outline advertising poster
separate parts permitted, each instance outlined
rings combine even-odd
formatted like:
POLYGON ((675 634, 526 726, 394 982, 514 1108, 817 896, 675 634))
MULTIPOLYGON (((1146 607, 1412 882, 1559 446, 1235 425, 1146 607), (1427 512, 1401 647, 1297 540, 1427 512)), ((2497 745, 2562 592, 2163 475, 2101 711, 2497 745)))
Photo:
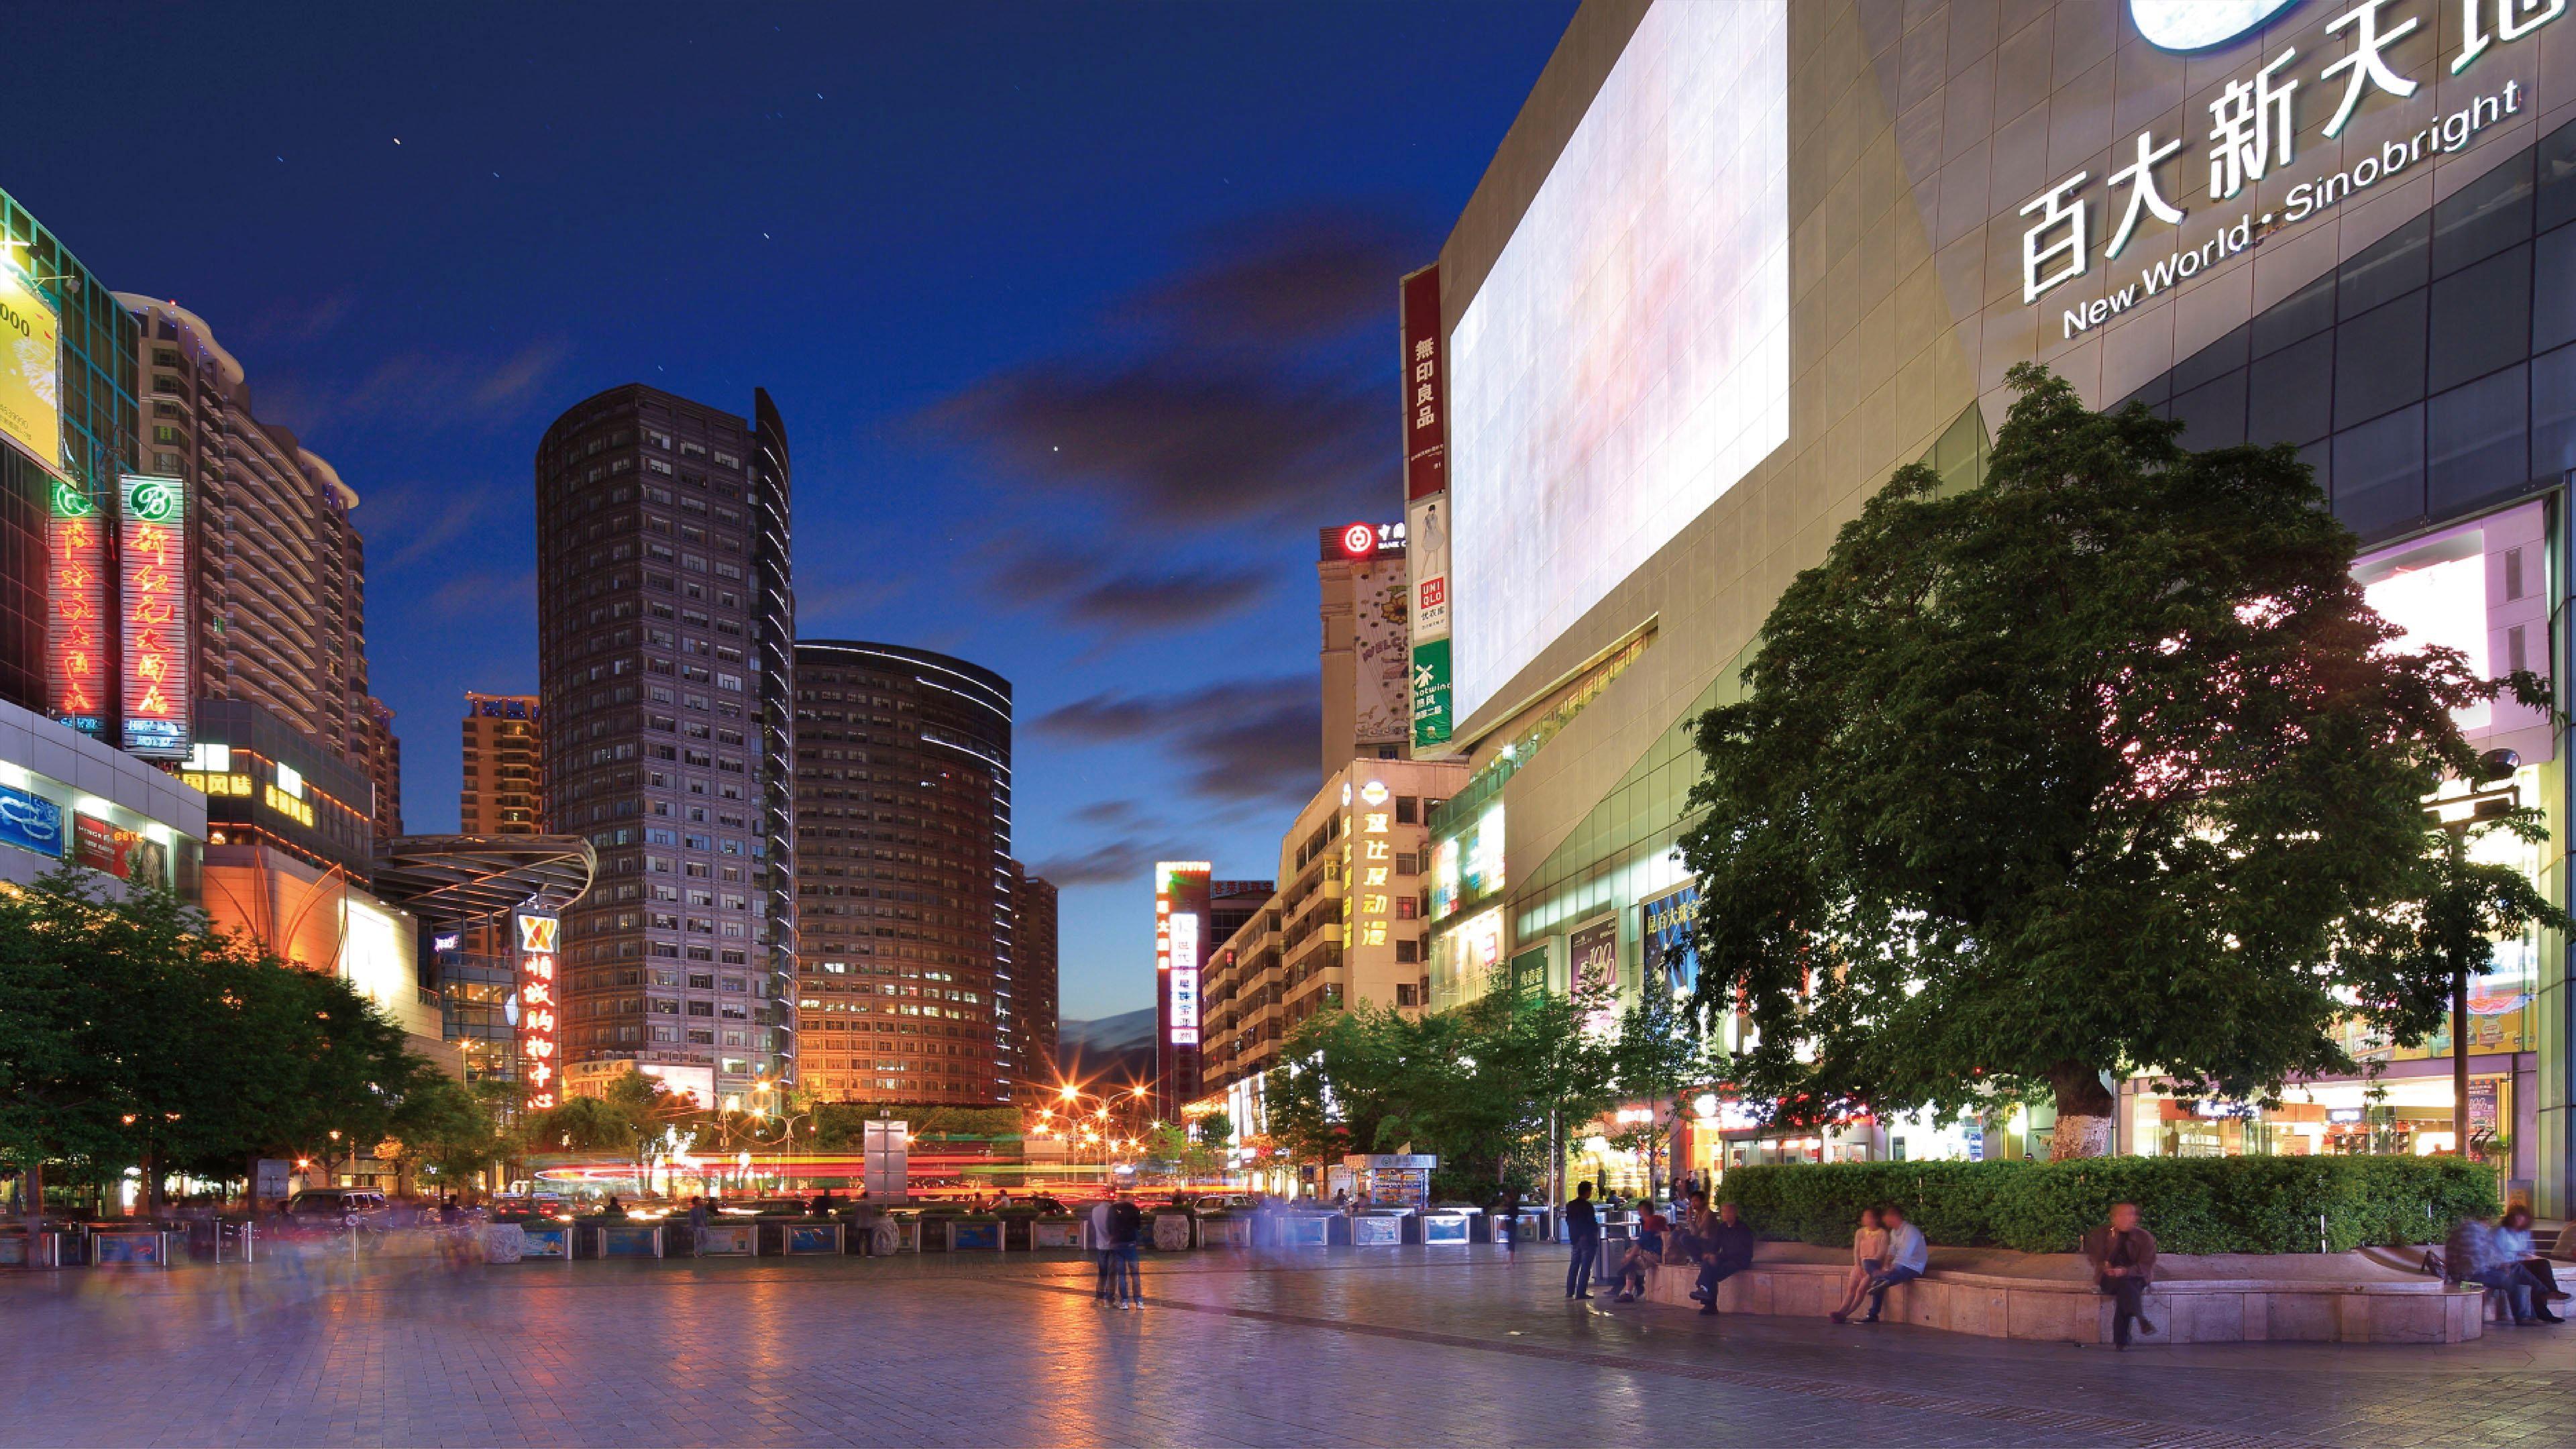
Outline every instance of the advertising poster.
POLYGON ((1641 961, 1649 966, 1661 965, 1669 988, 1677 992, 1688 992, 1696 988, 1697 962, 1693 931, 1700 902, 1695 881, 1640 903, 1641 961))
MULTIPOLYGON (((1618 983, 1618 922, 1614 915, 1577 929, 1568 938, 1569 978, 1578 993, 1587 990, 1615 993, 1618 983)), ((1607 1029, 1616 1019, 1616 1007, 1606 1006, 1587 1017, 1586 1028, 1597 1031, 1607 1029)))
POLYGON ((1444 639, 1414 644, 1412 664, 1412 705, 1414 745, 1418 749, 1435 749, 1448 743, 1452 732, 1451 705, 1452 690, 1450 640, 1444 639))
POLYGON ((143 841, 137 833, 120 829, 109 822, 86 814, 75 815, 75 860, 79 864, 122 880, 130 878, 136 865, 136 848, 143 841))
POLYGON ((64 812, 60 805, 24 790, 0 785, 0 842, 59 860, 65 851, 64 812))
POLYGON ((1361 566, 1355 600, 1356 744, 1362 747, 1406 742, 1410 732, 1408 582, 1403 563, 1399 560, 1361 566))
POLYGON ((1400 285, 1403 362, 1403 394, 1407 497, 1415 500, 1445 490, 1446 379, 1438 267, 1434 265, 1405 276, 1400 285))
POLYGON ((62 469, 61 390, 59 313, 35 283, 15 265, 16 251, 0 249, 0 433, 50 472, 62 469))

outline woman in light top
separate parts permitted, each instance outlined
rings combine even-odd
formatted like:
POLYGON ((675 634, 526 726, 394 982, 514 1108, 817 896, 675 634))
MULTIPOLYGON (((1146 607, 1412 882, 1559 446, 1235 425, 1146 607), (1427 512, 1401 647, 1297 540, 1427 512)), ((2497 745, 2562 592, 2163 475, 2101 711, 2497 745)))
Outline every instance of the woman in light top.
POLYGON ((1847 1278, 1847 1290, 1844 1300, 1828 1316, 1840 1322, 1858 1308, 1872 1278, 1885 1264, 1888 1236, 1876 1208, 1863 1209, 1853 1244, 1853 1267, 1847 1278))

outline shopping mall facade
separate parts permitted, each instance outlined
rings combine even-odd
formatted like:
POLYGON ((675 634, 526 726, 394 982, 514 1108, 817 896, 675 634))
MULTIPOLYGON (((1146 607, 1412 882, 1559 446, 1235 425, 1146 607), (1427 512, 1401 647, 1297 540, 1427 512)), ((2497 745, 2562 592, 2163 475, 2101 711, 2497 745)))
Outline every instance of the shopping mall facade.
MULTIPOLYGON (((1685 937, 1698 897, 1674 856, 1696 770, 1690 721, 1731 697, 1770 604, 1899 465, 1922 460, 1957 482, 1980 476, 2014 363, 2044 362, 2102 408, 2133 400, 2187 424, 2186 445, 2292 444, 2358 536, 2370 599, 2417 640, 2453 645, 2492 675, 2519 666, 2565 677, 2569 470, 2576 469, 2576 23, 2563 0, 1808 0, 1705 5, 1594 0, 1581 7, 1437 259, 1404 285, 1416 751, 1467 759, 1469 782, 1431 817, 1431 1005, 1450 1006, 1496 987, 1612 977, 1624 992, 1689 983, 1666 947, 1685 937)), ((2150 1074, 2123 1084, 2119 1150, 2146 1154, 2450 1150, 2448 1035, 2411 1050, 2352 1039, 2372 1077, 2291 1085, 2279 1107, 2181 1099, 2150 1074)), ((2554 933, 2507 942, 2471 1001, 2471 1135, 2548 1214, 2576 1209, 2566 955, 2554 933)), ((1857 1121, 1784 1139, 1719 1090, 1693 1094, 1681 1118, 1685 1170, 1770 1160, 2021 1155, 2045 1148, 2046 1114, 1957 1123, 1857 1121)), ((2502 704, 2462 720, 2474 744, 2517 751, 2516 790, 2549 816, 2551 843, 2504 853, 2566 903, 2567 743, 2544 714, 2502 704)))

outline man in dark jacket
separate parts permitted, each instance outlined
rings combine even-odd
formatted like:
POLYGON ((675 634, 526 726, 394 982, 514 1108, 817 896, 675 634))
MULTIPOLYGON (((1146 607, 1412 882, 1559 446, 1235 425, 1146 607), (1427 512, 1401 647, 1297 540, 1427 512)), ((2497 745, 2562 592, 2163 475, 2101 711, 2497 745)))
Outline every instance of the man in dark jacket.
POLYGON ((1751 1266, 1756 1238, 1749 1226, 1741 1222, 1737 1205, 1729 1200, 1720 1206, 1717 1219, 1709 1225, 1699 1245, 1700 1274, 1692 1296, 1702 1301, 1701 1315, 1715 1315, 1718 1311, 1715 1302, 1717 1285, 1726 1278, 1751 1266))
POLYGON ((1110 1211, 1109 1239, 1118 1257, 1114 1273, 1114 1304, 1119 1307, 1140 1308, 1145 1306, 1141 1291, 1140 1240, 1143 1233, 1143 1216, 1130 1191, 1120 1189, 1110 1211))
POLYGON ((2124 1202, 2113 1205, 2107 1225, 2086 1233, 2081 1247, 2096 1276, 2098 1290, 2115 1298, 2113 1337, 2116 1348, 2124 1349, 2129 1345, 2132 1319, 2145 1335, 2156 1335, 2159 1329, 2143 1315, 2143 1289, 2151 1282, 2158 1251, 2154 1236, 2139 1225, 2140 1212, 2136 1204, 2124 1202))
POLYGON ((1589 1299, 1588 1288, 1598 1254, 1600 1241, 1600 1222, 1592 1195, 1594 1185, 1588 1181, 1578 1184, 1577 1195, 1566 1204, 1565 1215, 1568 1235, 1573 1252, 1566 1284, 1566 1296, 1570 1299, 1589 1299))

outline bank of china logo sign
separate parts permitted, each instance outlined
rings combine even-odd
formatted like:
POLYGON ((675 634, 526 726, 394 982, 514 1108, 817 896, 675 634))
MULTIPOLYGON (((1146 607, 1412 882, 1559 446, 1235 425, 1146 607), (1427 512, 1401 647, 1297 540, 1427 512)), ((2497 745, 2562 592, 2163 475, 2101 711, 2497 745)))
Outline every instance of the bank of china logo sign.
POLYGON ((2191 51, 2206 49, 2237 38, 2300 2, 2296 0, 2130 0, 2131 15, 2144 39, 2166 50, 2191 51))
MULTIPOLYGON (((2107 176, 2081 169, 2058 180, 2018 209, 2024 223, 2021 269, 2024 305, 2038 305, 2056 288, 2120 263, 2098 292, 2062 309, 2060 337, 2069 341, 2270 237, 2471 144, 2480 134, 2522 113, 2533 101, 2528 87, 2507 76, 2492 90, 2446 92, 2437 110, 2430 78, 2465 75, 2488 53, 2520 43, 2565 16, 2576 0, 2457 0, 2458 27, 2431 62, 2401 61, 2392 49, 2427 26, 2430 0, 2340 0, 2318 36, 2252 53, 2203 105, 2187 111, 2178 135, 2151 129, 2114 141, 2107 176), (2361 113, 2365 100, 2374 103, 2370 141, 2330 148, 2340 170, 2297 175, 2302 127, 2322 112, 2321 138, 2336 142, 2361 113), (2127 257, 2133 241, 2181 226, 2193 209, 2211 213, 2197 245, 2127 257), (2271 191, 2257 185, 2280 173, 2294 173, 2271 191)), ((2132 15, 2146 39, 2169 49, 2205 48, 2246 34, 2299 0, 2131 0, 2132 15)))

